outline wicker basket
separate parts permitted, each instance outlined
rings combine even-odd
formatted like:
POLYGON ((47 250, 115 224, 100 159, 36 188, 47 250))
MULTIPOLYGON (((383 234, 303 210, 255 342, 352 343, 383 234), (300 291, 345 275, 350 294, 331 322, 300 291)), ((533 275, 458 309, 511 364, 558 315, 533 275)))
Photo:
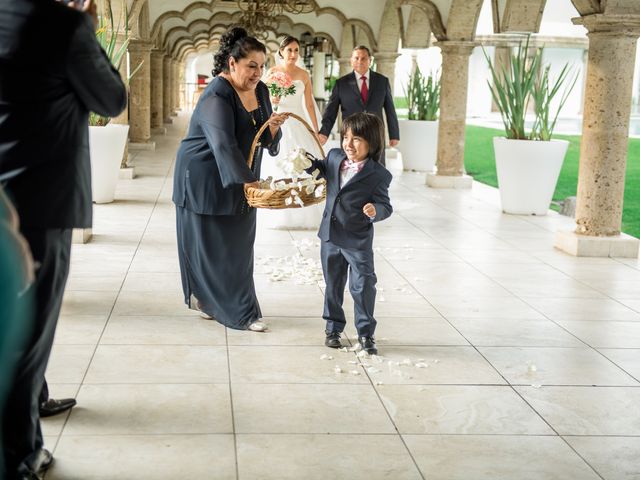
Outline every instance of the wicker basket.
MULTIPOLYGON (((286 198, 292 198, 292 190, 296 191, 304 206, 308 206, 322 202, 326 196, 326 185, 324 179, 314 179, 314 192, 307 193, 305 188, 298 188, 297 183, 293 183, 292 178, 276 179, 274 182, 285 182, 286 186, 285 190, 278 190, 250 187, 245 187, 244 191, 249 205, 256 208, 278 209, 293 208, 302 208, 299 204, 294 201, 286 202, 286 198), (316 196, 316 191, 322 185, 321 195, 316 196)), ((247 162, 251 169, 255 150, 259 145, 259 138, 268 126, 268 122, 265 123, 256 134, 252 144, 247 162)), ((294 113, 289 113, 289 118, 293 118, 302 123, 315 140, 324 158, 324 151, 316 136, 314 131, 304 119, 294 113)))

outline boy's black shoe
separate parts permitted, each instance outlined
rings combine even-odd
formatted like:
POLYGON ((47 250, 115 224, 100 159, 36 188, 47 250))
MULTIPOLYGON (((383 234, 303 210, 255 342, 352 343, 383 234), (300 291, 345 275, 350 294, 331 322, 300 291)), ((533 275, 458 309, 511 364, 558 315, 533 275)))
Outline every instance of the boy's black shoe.
POLYGON ((362 348, 367 354, 372 355, 377 355, 378 352, 376 347, 375 342, 373 337, 359 337, 359 342, 362 348))
POLYGON ((340 332, 333 332, 325 331, 326 337, 325 342, 325 346, 332 348, 341 348, 342 346, 340 339, 341 335, 340 336, 340 332))

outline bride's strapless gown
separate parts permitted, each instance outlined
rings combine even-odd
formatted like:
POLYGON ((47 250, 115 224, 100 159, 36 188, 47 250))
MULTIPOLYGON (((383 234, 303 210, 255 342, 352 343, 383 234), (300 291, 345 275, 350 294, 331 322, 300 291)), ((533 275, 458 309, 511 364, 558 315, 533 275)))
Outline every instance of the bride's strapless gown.
MULTIPOLYGON (((267 154, 263 155, 261 170, 261 178, 266 179, 269 175, 275 179, 288 177, 278 166, 278 159, 287 155, 294 148, 301 147, 318 158, 323 158, 322 153, 312 136, 301 122, 294 118, 290 118, 281 127, 282 135, 278 157, 272 157, 267 154)), ((259 209, 258 221, 269 228, 280 229, 315 229, 319 227, 324 207, 324 202, 310 206, 301 208, 291 208, 275 210, 265 209, 259 209)), ((278 113, 290 112, 298 115, 306 120, 313 129, 313 125, 308 115, 304 100, 304 92, 305 86, 302 80, 294 80, 296 88, 296 93, 282 98, 277 109, 278 113)), ((317 122, 321 121, 319 113, 316 109, 317 122)))

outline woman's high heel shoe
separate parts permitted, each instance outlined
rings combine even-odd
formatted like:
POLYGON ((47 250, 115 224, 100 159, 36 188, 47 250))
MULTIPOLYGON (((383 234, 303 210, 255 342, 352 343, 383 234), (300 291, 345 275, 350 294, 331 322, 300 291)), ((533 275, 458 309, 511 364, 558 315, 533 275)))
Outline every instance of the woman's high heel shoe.
POLYGON ((212 320, 214 317, 210 315, 203 311, 202 310, 202 306, 199 300, 193 295, 191 295, 191 301, 194 306, 195 304, 195 310, 197 310, 200 316, 204 319, 212 320))

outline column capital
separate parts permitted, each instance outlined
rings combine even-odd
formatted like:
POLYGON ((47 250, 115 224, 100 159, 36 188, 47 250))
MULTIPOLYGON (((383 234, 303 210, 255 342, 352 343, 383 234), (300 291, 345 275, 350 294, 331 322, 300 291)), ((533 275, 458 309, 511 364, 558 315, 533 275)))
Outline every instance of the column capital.
POLYGON ((577 25, 583 25, 588 31, 588 35, 599 34, 619 37, 621 36, 640 37, 640 15, 624 15, 602 14, 594 14, 585 16, 573 18, 572 22, 577 25))
POLYGON ((153 45, 151 42, 143 40, 135 39, 130 39, 128 46, 128 51, 133 52, 146 53, 151 52, 153 45))
POLYGON ((439 47, 443 54, 464 55, 468 56, 472 53, 474 48, 477 46, 477 42, 465 41, 448 41, 438 41, 434 43, 434 46, 439 47))
POLYGON ((379 51, 381 52, 377 52, 373 53, 373 57, 375 58, 376 62, 394 62, 394 64, 396 60, 400 55, 401 54, 397 52, 383 51, 379 51))
POLYGON ((152 47, 151 50, 151 55, 155 57, 163 58, 165 55, 165 51, 161 49, 154 47, 152 47))

